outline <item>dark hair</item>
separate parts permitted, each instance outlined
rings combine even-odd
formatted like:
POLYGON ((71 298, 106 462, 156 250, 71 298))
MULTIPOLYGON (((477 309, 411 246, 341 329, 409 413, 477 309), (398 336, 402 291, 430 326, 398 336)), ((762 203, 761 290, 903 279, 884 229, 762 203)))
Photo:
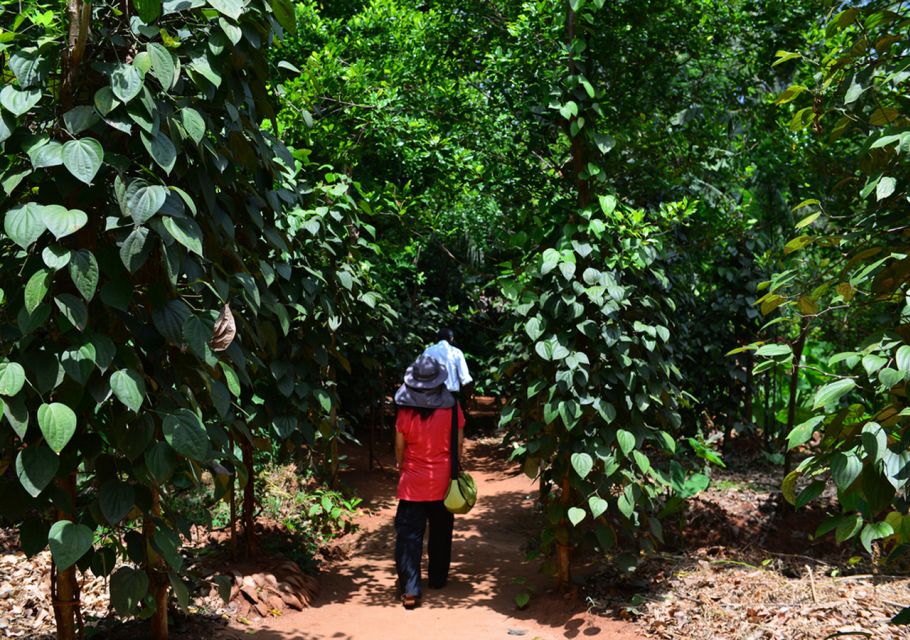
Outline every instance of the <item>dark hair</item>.
POLYGON ((440 340, 444 340, 454 344, 454 332, 449 328, 443 328, 439 330, 437 338, 440 340))
POLYGON ((426 407, 412 407, 417 412, 421 419, 428 420, 433 414, 435 410, 434 408, 426 407))

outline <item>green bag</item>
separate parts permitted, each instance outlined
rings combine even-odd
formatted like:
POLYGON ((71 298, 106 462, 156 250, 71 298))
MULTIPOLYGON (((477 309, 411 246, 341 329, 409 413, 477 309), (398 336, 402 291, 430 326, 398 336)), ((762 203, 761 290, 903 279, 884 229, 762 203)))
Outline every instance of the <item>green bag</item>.
POLYGON ((444 503, 448 511, 457 514, 464 514, 469 512, 476 502, 477 493, 475 481, 468 472, 461 472, 456 479, 451 480, 450 485, 445 498, 444 503))
POLYGON ((464 514, 469 512, 476 502, 477 494, 476 483, 468 473, 463 471, 459 472, 457 426, 457 415, 458 405, 456 399, 456 403, 452 408, 451 438, 450 442, 451 456, 451 467, 450 484, 444 499, 444 504, 448 511, 455 514, 464 514))

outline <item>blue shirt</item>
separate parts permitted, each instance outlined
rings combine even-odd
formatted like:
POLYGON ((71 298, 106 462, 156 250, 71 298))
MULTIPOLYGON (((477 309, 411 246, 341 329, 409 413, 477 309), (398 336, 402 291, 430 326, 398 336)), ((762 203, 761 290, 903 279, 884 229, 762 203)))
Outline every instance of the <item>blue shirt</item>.
POLYGON ((449 391, 458 392, 462 386, 471 383, 473 380, 470 374, 462 351, 445 340, 441 340, 425 349, 422 355, 432 357, 444 364, 447 370, 446 386, 449 391))

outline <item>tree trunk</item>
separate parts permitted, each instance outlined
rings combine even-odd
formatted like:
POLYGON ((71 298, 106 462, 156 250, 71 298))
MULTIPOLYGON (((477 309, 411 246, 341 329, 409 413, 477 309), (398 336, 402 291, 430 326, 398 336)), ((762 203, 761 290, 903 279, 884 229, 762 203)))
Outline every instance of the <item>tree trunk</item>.
POLYGON ((76 82, 79 75, 79 67, 83 58, 88 38, 91 19, 91 3, 80 0, 68 0, 66 13, 69 21, 67 44, 62 57, 63 79, 61 93, 61 103, 64 110, 69 109, 72 105, 76 82))
MULTIPOLYGON (((333 401, 330 411, 329 420, 331 427, 331 439, 329 447, 330 483, 331 488, 337 488, 337 484, 339 471, 338 428, 338 410, 335 402, 333 401)), ((334 369, 330 369, 332 373, 329 380, 335 381, 334 369)))
POLYGON ((155 609, 149 622, 150 626, 150 639, 155 640, 168 640, 168 586, 167 569, 164 565, 164 561, 152 548, 152 542, 155 530, 154 518, 160 517, 160 495, 158 489, 152 486, 151 491, 152 498, 151 515, 146 515, 143 519, 143 533, 148 551, 146 566, 146 571, 149 581, 149 592, 153 599, 155 605, 155 609))
MULTIPOLYGON (((58 640, 73 640, 83 637, 83 630, 79 587, 76 572, 76 566, 71 566, 64 570, 58 572, 52 559, 51 572, 51 596, 56 625, 56 635, 58 640)), ((57 485, 68 497, 70 507, 74 508, 76 500, 76 476, 74 472, 67 476, 58 480, 57 485)), ((70 510, 58 510, 56 516, 58 520, 68 520, 73 521, 74 517, 70 510)))
MULTIPOLYGON (((792 431, 795 422, 796 408, 796 399, 801 360, 801 356, 804 348, 810 325, 810 319, 807 317, 802 317, 800 333, 796 341, 793 346, 793 358, 790 377, 789 386, 788 408, 786 428, 784 432, 784 437, 792 431)), ((792 471, 792 454, 788 448, 785 454, 784 471, 784 477, 792 471)))
MULTIPOLYGON (((331 433, 331 439, 329 445, 329 463, 330 485, 333 489, 337 487, 337 483, 339 470, 338 431, 337 383, 337 375, 335 367, 328 365, 326 372, 326 376, 336 397, 332 399, 329 417, 329 421, 331 433)), ((334 332, 331 337, 331 352, 335 354, 337 346, 336 337, 334 332)))
POLYGON ((770 443, 770 436, 769 432, 770 428, 769 413, 771 405, 771 394, 773 389, 772 382, 772 371, 768 370, 765 375, 764 402, 763 431, 765 446, 768 450, 770 443))
POLYGON ((245 543, 245 554, 247 558, 256 555, 257 548, 255 534, 255 503, 253 447, 251 442, 245 438, 241 438, 242 461, 248 472, 248 479, 243 491, 242 514, 245 543))
MULTIPOLYGON (((376 425, 378 420, 377 413, 377 408, 375 404, 371 402, 368 420, 369 420, 368 458, 369 460, 368 471, 371 472, 373 471, 375 455, 374 449, 375 433, 376 425)), ((379 411, 381 411, 382 406, 380 400, 379 411)))
MULTIPOLYGON (((236 505, 236 487, 237 477, 236 468, 230 476, 230 485, 228 494, 229 502, 230 524, 229 523, 231 557, 234 561, 238 560, 237 533, 237 529, 236 524, 237 520, 236 505)), ((234 451, 235 441, 233 435, 229 436, 230 450, 234 451)))
POLYGON ((751 429, 753 426, 753 369, 754 363, 752 351, 745 352, 745 367, 746 379, 743 391, 743 423, 751 429))
MULTIPOLYGON (((569 522, 564 515, 558 526, 556 538, 557 549, 556 564, 556 580, 557 588, 564 590, 569 589, 571 582, 571 546, 569 541, 571 533, 569 522)), ((571 507, 571 498, 570 471, 567 470, 562 482, 562 490, 560 498, 564 513, 571 507)))

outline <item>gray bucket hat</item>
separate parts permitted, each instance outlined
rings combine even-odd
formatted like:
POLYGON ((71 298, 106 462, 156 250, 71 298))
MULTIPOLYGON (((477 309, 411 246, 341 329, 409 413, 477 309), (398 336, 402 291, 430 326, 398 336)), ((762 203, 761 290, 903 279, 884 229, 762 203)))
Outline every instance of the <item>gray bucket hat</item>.
POLYGON ((446 367, 437 360, 429 356, 420 356, 407 369, 404 378, 404 382, 395 394, 395 403, 400 406, 409 406, 421 408, 446 408, 454 406, 454 398, 444 385, 448 375, 446 367))

